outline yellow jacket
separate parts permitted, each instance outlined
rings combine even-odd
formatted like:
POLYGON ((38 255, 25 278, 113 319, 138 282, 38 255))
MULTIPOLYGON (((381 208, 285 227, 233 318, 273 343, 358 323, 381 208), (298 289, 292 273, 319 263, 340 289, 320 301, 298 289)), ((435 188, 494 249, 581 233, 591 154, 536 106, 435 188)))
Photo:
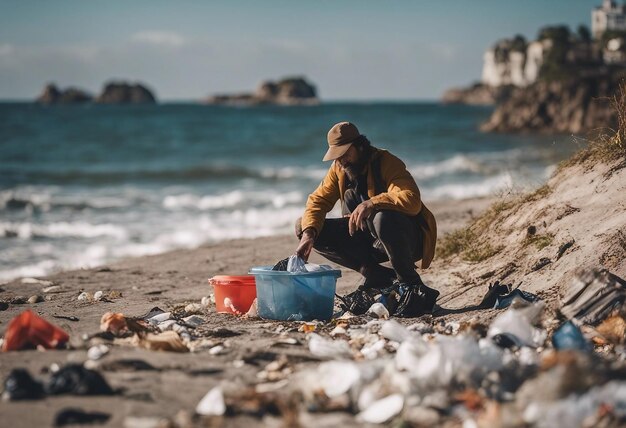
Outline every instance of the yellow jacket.
MULTIPOLYGON (((414 217, 423 232, 423 244, 421 265, 423 269, 428 268, 434 256, 437 232, 436 222, 434 216, 421 201, 420 192, 413 178, 402 161, 387 151, 380 149, 373 149, 374 151, 366 168, 368 191, 368 195, 376 210, 395 210, 414 217), (372 162, 376 157, 380 159, 381 178, 388 191, 376 195, 374 178, 371 166, 372 162)), ((339 199, 343 200, 343 196, 346 189, 346 180, 345 173, 337 162, 333 162, 326 175, 316 190, 309 195, 301 222, 302 230, 311 227, 319 234, 323 226, 326 214, 331 210, 339 199)))

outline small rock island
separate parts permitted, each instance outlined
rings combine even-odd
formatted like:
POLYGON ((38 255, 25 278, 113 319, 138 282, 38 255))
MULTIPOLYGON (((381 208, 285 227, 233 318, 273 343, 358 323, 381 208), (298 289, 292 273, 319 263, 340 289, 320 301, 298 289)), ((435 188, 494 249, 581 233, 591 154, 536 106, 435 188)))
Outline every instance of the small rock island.
POLYGON ((40 96, 36 100, 37 103, 46 105, 63 104, 82 104, 87 103, 110 104, 155 104, 157 101, 153 93, 145 86, 138 83, 132 84, 121 81, 114 81, 106 83, 101 94, 96 97, 84 90, 72 87, 62 90, 57 87, 54 83, 47 84, 40 96))
POLYGON ((319 103, 315 86, 307 81, 304 77, 297 76, 285 78, 277 82, 269 81, 263 81, 254 93, 226 94, 218 94, 207 98, 204 102, 208 104, 241 106, 260 105, 313 105, 319 103))

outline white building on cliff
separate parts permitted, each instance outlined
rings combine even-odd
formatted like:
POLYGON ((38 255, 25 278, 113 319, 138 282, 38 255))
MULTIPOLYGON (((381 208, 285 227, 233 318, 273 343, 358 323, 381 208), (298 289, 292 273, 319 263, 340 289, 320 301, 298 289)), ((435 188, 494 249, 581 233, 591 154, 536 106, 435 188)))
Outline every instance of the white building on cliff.
POLYGON ((602 6, 595 8, 592 12, 592 34, 595 39, 599 39, 606 30, 615 30, 626 31, 626 7, 622 4, 618 5, 614 0, 603 0, 602 6))

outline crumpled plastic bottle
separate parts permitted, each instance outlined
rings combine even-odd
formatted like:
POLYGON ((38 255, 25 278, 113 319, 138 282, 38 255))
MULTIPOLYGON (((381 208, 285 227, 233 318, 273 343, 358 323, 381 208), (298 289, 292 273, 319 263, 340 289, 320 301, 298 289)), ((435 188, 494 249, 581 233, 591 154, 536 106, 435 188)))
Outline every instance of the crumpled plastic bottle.
POLYGON ((521 309, 517 309, 511 308, 497 317, 492 323, 488 331, 488 337, 492 338, 497 335, 510 335, 514 336, 519 344, 536 348, 542 345, 546 337, 546 331, 536 328, 531 324, 539 315, 543 309, 544 303, 538 303, 521 309))

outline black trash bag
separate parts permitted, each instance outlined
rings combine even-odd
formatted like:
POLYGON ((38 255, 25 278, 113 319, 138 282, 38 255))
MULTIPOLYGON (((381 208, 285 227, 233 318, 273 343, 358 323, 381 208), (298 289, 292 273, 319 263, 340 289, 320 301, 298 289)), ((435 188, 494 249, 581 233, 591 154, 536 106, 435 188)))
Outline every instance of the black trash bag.
POLYGON ((344 311, 348 311, 356 315, 362 315, 366 313, 369 309, 375 302, 372 296, 365 290, 359 288, 353 292, 343 296, 335 295, 340 301, 340 306, 344 311))
POLYGON ((98 412, 86 412, 78 408, 65 408, 56 414, 54 422, 54 426, 78 425, 93 424, 104 424, 110 419, 111 415, 106 413, 98 412))
POLYGON ((499 281, 495 281, 495 283, 490 285, 487 292, 479 305, 479 309, 480 308, 490 309, 494 307, 498 299, 499 298, 508 294, 511 292, 512 284, 502 284, 501 285, 499 281))
POLYGON ((47 393, 51 395, 67 394, 82 395, 112 395, 115 393, 100 373, 90 370, 79 364, 69 364, 53 374, 46 387, 47 393))
POLYGON ((272 269, 272 271, 287 271, 288 261, 289 261, 289 257, 288 257, 284 259, 283 259, 276 263, 272 269))
POLYGON ((41 398, 44 396, 44 392, 43 385, 31 377, 30 373, 25 369, 17 368, 19 369, 13 369, 5 380, 4 385, 4 396, 10 400, 33 400, 41 398))

